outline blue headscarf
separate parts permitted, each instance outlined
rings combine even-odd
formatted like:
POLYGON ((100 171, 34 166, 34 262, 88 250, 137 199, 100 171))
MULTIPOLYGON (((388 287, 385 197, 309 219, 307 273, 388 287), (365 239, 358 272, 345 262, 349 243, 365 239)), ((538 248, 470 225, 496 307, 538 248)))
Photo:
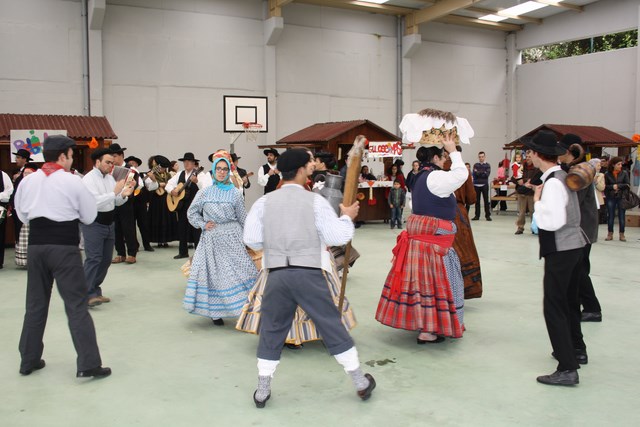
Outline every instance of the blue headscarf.
POLYGON ((225 158, 218 158, 213 160, 212 171, 213 185, 216 186, 222 190, 227 191, 236 187, 232 184, 230 180, 231 172, 231 166, 229 161, 225 158), (220 161, 224 161, 229 169, 225 178, 224 181, 218 181, 216 177, 216 166, 220 161))

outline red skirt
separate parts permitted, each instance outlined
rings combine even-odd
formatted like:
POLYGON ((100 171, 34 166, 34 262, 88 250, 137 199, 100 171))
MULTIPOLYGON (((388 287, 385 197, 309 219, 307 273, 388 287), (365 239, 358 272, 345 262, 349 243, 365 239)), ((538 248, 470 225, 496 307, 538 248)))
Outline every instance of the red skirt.
MULTIPOLYGON (((443 261, 443 257, 450 248, 410 238, 403 266, 398 274, 393 267, 387 277, 376 313, 376 319, 383 324, 395 328, 415 331, 428 332, 447 337, 460 338, 463 333, 456 311, 452 292, 443 261)), ((407 228, 408 235, 435 235, 439 220, 435 218, 416 215, 408 217, 407 228)))

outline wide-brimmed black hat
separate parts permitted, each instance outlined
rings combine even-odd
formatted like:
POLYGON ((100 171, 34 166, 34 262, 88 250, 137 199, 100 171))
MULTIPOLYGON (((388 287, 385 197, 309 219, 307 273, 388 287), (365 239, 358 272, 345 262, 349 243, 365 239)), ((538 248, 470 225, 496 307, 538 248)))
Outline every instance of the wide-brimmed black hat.
POLYGON ((138 166, 142 165, 142 160, 134 156, 130 156, 124 159, 125 164, 126 163, 130 162, 128 161, 133 161, 137 163, 138 166))
POLYGON ((164 156, 160 155, 156 155, 154 158, 155 162, 162 167, 167 168, 169 168, 171 165, 171 161, 167 158, 164 156))
POLYGON ((98 148, 92 152, 90 156, 93 161, 94 159, 94 161, 99 158, 106 154, 110 154, 109 155, 113 154, 113 150, 112 152, 109 148, 98 148))
POLYGON ((184 160, 190 161, 199 162, 199 159, 196 159, 193 153, 191 152, 186 152, 183 157, 178 159, 178 161, 186 161, 184 160))
POLYGON ((231 154, 232 163, 233 162, 239 161, 238 160, 242 158, 236 155, 238 154, 232 153, 231 154))
POLYGON ((582 145, 582 140, 579 136, 574 134, 569 133, 564 135, 563 135, 558 144, 566 150, 568 150, 571 145, 576 144, 582 145))
POLYGON ((30 161, 33 159, 29 156, 31 156, 31 154, 28 150, 24 149, 20 149, 12 155, 17 156, 24 158, 28 161, 30 161))
POLYGON ((273 154, 274 156, 279 157, 279 153, 277 149, 273 148, 267 148, 269 149, 265 149, 263 152, 265 156, 269 154, 273 154))
POLYGON ((118 143, 114 143, 109 146, 109 148, 112 154, 123 154, 123 152, 128 148, 125 148, 121 147, 118 143))
POLYGON ((551 156, 559 156, 564 154, 566 150, 558 144, 556 136, 552 131, 540 130, 531 138, 522 138, 521 141, 525 146, 535 152, 551 156))

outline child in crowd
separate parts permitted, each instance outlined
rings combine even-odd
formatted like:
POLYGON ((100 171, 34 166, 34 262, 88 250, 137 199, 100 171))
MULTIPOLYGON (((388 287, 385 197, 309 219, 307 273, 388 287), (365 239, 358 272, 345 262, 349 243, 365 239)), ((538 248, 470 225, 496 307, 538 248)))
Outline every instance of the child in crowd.
POLYGON ((396 179, 393 184, 393 188, 390 190, 388 198, 389 205, 391 209, 391 214, 390 227, 392 230, 397 223, 397 229, 402 229, 402 212, 405 205, 405 192, 400 181, 396 179))
POLYGON ((516 153, 515 156, 514 162, 512 166, 512 174, 513 180, 518 181, 516 180, 522 179, 523 174, 522 167, 522 156, 520 153, 516 153))

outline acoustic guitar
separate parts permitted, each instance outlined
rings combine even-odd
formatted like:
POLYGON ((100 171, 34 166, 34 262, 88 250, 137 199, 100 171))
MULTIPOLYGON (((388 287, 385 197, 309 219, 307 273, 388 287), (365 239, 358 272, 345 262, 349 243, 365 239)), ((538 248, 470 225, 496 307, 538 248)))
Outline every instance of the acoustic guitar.
POLYGON ((186 180, 186 184, 184 183, 179 183, 176 189, 178 191, 178 195, 174 196, 170 193, 168 193, 167 200, 167 204, 169 212, 173 212, 180 208, 182 204, 182 200, 184 199, 186 190, 188 190, 191 184, 192 184, 191 177, 195 175, 196 176, 205 169, 201 166, 200 168, 192 172, 186 180))

